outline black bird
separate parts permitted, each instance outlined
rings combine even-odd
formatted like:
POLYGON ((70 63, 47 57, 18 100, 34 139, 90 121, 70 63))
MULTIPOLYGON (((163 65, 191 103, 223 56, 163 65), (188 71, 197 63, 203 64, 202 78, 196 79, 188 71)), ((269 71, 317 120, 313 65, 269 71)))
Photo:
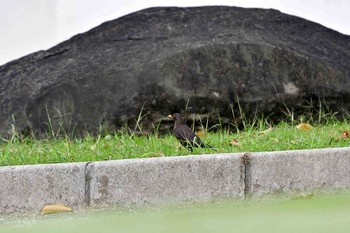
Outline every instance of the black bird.
POLYGON ((187 126, 185 121, 183 117, 180 113, 176 113, 167 116, 170 118, 175 121, 174 126, 173 133, 178 140, 184 147, 188 148, 188 150, 193 151, 193 147, 197 147, 206 148, 206 147, 214 149, 212 146, 207 145, 201 141, 201 139, 187 126))

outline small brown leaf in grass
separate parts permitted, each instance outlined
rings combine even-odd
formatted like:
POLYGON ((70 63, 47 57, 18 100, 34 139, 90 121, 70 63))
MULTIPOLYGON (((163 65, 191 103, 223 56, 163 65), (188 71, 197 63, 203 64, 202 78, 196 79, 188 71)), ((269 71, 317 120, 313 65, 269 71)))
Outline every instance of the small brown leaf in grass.
POLYGON ((230 145, 238 147, 241 147, 242 146, 240 142, 236 139, 231 140, 229 141, 230 145))
POLYGON ((204 131, 198 131, 195 133, 198 137, 207 136, 208 133, 204 131))
POLYGON ((295 127, 298 128, 296 129, 302 130, 309 131, 307 130, 312 130, 314 127, 307 123, 301 123, 295 127))
POLYGON ((341 137, 339 137, 335 139, 333 139, 334 141, 347 140, 349 137, 349 132, 348 131, 344 131, 344 133, 343 131, 341 137))

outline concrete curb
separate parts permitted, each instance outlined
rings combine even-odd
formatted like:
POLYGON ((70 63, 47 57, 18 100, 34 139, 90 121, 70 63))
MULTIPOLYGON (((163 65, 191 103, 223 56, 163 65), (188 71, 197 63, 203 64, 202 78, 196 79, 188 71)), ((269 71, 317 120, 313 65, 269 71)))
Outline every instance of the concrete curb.
POLYGON ((80 207, 85 205, 85 173, 85 163, 73 163, 71 164, 58 164, 38 165, 18 166, 0 167, 0 209, 1 213, 28 212, 39 210, 47 204, 63 203, 71 206, 80 207))
POLYGON ((250 161, 249 186, 248 188, 251 195, 257 197, 274 193, 279 193, 302 192, 311 190, 338 189, 345 189, 350 188, 350 148, 336 148, 334 149, 302 150, 298 151, 267 152, 255 153, 251 155, 250 161))
POLYGON ((248 196, 258 197, 281 192, 285 193, 329 189, 350 189, 350 148, 333 148, 327 149, 230 154, 220 154, 158 158, 121 160, 100 162, 38 165, 0 167, 0 210, 2 214, 21 212, 32 212, 39 211, 47 204, 64 204, 77 209, 89 207, 116 206, 124 207, 131 205, 180 203, 188 201, 195 202, 208 201, 218 198, 237 198, 242 199, 248 196))
POLYGON ((148 159, 128 160, 123 160, 107 162, 93 163, 89 165, 91 180, 90 186, 91 200, 91 206, 128 205, 138 205, 144 203, 153 204, 176 203, 186 201, 204 201, 211 200, 215 198, 243 198, 244 194, 244 185, 241 173, 242 166, 241 161, 241 156, 237 154, 221 154, 219 155, 207 155, 148 159))

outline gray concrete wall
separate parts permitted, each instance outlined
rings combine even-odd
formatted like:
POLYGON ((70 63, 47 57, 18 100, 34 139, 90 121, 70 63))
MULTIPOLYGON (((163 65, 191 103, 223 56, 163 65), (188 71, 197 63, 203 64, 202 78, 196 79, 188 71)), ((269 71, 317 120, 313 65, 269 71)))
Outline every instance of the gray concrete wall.
POLYGON ((0 167, 0 210, 2 214, 17 212, 38 212, 47 204, 64 204, 76 209, 88 207, 117 206, 176 203, 189 201, 194 202, 208 201, 218 198, 243 198, 247 196, 253 196, 260 197, 266 195, 283 192, 287 193, 329 189, 350 189, 350 148, 329 149, 231 154, 221 154, 175 157, 122 160, 101 162, 41 165, 0 167))

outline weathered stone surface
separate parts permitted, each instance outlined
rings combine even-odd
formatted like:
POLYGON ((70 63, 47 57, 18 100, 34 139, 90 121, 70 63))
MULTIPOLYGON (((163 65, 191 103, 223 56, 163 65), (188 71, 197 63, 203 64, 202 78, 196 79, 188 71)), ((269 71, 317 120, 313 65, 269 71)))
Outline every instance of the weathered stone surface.
POLYGON ((243 178, 241 174, 242 169, 241 157, 239 154, 233 155, 220 154, 222 155, 211 155, 148 159, 126 160, 92 163, 87 166, 87 173, 91 179, 89 189, 91 206, 123 206, 153 204, 173 204, 183 202, 201 202, 213 200, 219 198, 244 198, 244 185, 243 178))
POLYGON ((26 166, 20 166, 0 167, 0 211, 2 214, 26 212, 35 212, 39 213, 44 206, 50 204, 64 204, 73 208, 77 207, 80 208, 85 205, 85 163, 77 163, 75 164, 36 165, 26 166))
POLYGON ((188 113, 208 114, 216 124, 219 112, 222 124, 232 122, 232 108, 238 117, 238 100, 248 117, 256 113, 277 114, 285 110, 285 105, 291 110, 298 111, 315 100, 324 99, 330 108, 338 111, 350 109, 350 37, 297 17, 286 15, 275 10, 249 9, 230 7, 199 7, 197 8, 154 8, 143 10, 103 24, 86 33, 77 36, 46 51, 40 51, 0 67, 0 136, 7 136, 13 123, 18 131, 26 132, 33 128, 37 133, 53 129, 56 133, 61 126, 69 133, 79 133, 87 130, 96 134, 102 125, 110 129, 120 127, 126 123, 133 125, 142 108, 145 116, 141 122, 146 130, 152 129, 163 116, 175 111, 184 111, 188 100, 188 113))
POLYGON ((350 161, 350 148, 336 148, 334 149, 304 150, 296 151, 269 152, 265 153, 252 153, 250 160, 249 184, 247 183, 247 189, 251 195, 257 197, 269 194, 284 193, 291 193, 310 192, 320 190, 342 190, 350 188, 350 175, 349 171, 350 161))

